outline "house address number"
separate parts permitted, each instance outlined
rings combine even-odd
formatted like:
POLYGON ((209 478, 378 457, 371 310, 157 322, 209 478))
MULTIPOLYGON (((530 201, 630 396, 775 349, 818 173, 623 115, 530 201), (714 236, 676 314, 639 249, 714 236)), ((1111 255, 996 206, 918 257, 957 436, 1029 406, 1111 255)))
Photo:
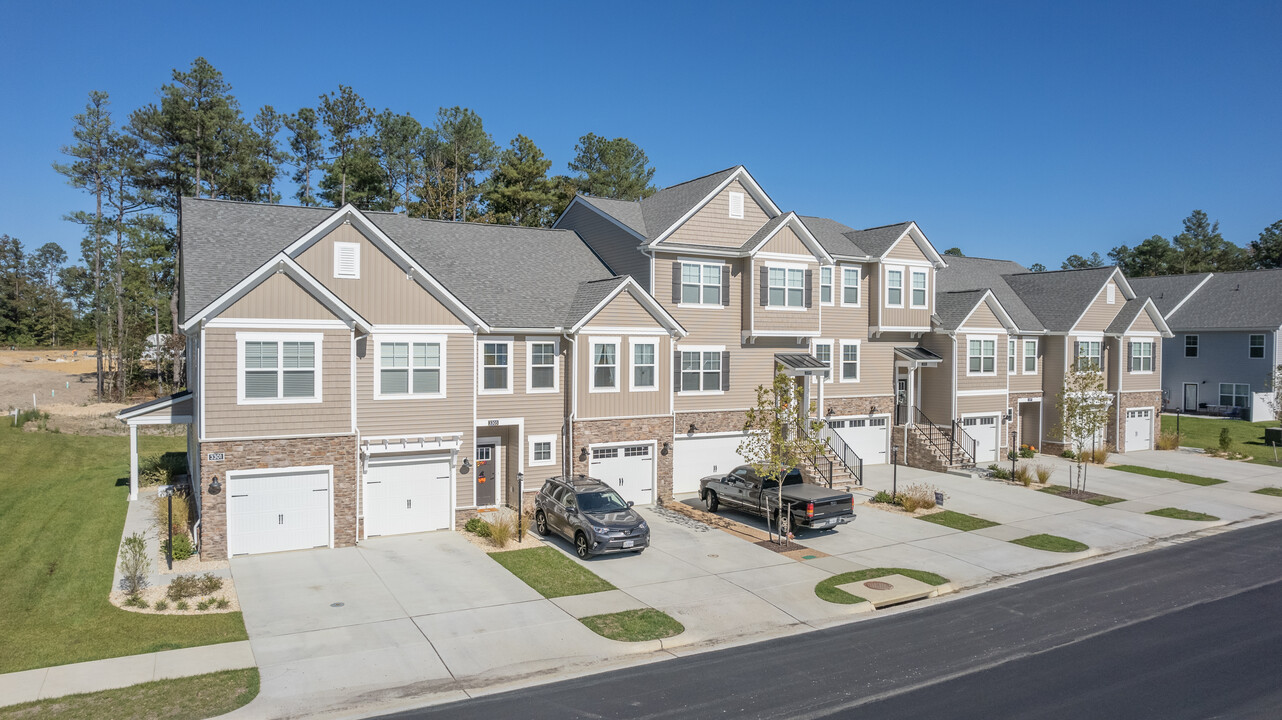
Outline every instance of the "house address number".
POLYGON ((223 461, 225 458, 225 453, 221 452, 212 452, 207 454, 207 461, 214 462, 223 461))

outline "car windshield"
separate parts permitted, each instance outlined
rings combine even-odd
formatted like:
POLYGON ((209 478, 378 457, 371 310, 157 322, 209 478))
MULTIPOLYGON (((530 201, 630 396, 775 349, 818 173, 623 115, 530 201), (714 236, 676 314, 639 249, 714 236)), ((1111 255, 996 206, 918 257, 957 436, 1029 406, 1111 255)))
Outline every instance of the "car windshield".
POLYGON ((618 493, 612 490, 579 493, 577 497, 579 506, 582 511, 588 513, 605 513, 621 511, 627 509, 627 504, 618 493))

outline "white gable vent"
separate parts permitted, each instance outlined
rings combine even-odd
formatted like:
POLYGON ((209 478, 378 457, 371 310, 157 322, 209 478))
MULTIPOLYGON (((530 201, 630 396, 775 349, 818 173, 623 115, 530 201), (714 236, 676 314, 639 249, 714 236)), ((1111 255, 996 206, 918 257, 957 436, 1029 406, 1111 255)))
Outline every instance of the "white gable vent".
POLYGON ((1107 304, 1115 304, 1116 300, 1116 286, 1111 283, 1106 286, 1106 300, 1107 304))
POLYGON ((744 193, 740 192, 732 191, 729 194, 729 218, 743 219, 744 215, 744 193))
POLYGON ((360 243, 334 242, 334 278, 358 279, 360 275, 360 243))

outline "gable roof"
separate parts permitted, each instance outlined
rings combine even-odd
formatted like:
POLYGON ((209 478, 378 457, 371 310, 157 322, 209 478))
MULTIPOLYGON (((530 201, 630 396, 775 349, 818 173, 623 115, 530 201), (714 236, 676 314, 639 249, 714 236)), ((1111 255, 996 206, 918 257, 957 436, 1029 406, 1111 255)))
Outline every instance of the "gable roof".
POLYGON ((872 255, 865 250, 852 239, 851 235, 860 232, 833 219, 814 216, 800 216, 803 222, 813 235, 829 254, 835 257, 864 260, 871 259, 872 255))
POLYGON ((1121 335, 1129 331, 1135 321, 1142 312, 1147 311, 1159 332, 1167 336, 1171 335, 1169 327, 1151 298, 1147 296, 1138 296, 1126 302, 1105 331, 1106 334, 1121 335))
POLYGON ((584 203, 629 229, 641 238, 646 238, 645 225, 640 203, 635 201, 621 200, 578 194, 573 201, 584 203))
POLYGON ((880 257, 886 253, 908 230, 912 224, 911 220, 898 223, 854 231, 845 234, 848 239, 857 246, 865 250, 868 255, 880 257))
POLYGON ((1210 277, 1212 273, 1199 273, 1194 274, 1131 278, 1130 282, 1137 294, 1151 297, 1160 312, 1164 315, 1169 315, 1205 281, 1210 277))
POLYGON ((1006 275, 1029 272, 1021 265, 1012 261, 970 257, 948 256, 948 266, 936 272, 937 303, 941 294, 961 291, 990 289, 1021 332, 1033 333, 1043 332, 1045 327, 1016 291, 1006 281, 1006 275))
MULTIPOLYGON (((1007 283, 1019 296, 1047 330, 1054 332, 1068 332, 1073 328, 1108 280, 1121 271, 1113 265, 1096 268, 1012 274, 1003 276, 1007 283)), ((1129 289, 1122 278, 1121 286, 1125 298, 1129 289)))
POLYGON ((1274 329, 1282 327, 1282 269, 1214 273, 1180 306, 1168 317, 1168 324, 1175 330, 1212 329, 1274 329))
POLYGON ((606 279, 581 283, 576 293, 563 326, 572 332, 576 332, 593 317, 603 309, 616 297, 624 292, 629 292, 634 299, 674 336, 684 337, 688 334, 682 326, 630 276, 621 276, 606 279))
POLYGON ((987 304, 1008 331, 1017 328, 1016 324, 991 289, 977 289, 964 291, 937 293, 935 319, 942 328, 951 332, 963 326, 982 302, 987 304))

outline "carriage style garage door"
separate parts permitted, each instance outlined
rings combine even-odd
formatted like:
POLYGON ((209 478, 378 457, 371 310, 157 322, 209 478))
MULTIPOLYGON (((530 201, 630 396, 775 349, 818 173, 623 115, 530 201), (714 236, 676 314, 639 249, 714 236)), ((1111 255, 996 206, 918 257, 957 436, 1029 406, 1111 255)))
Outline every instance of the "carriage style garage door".
POLYGON ((592 448, 589 475, 606 483, 618 491, 625 501, 630 501, 637 505, 645 505, 654 502, 655 466, 652 444, 630 445, 592 448))
POLYGON ((884 464, 888 462, 889 423, 886 417, 831 419, 829 423, 837 433, 862 460, 865 466, 884 464))
POLYGON ((733 468, 746 463, 737 450, 744 437, 741 433, 723 436, 709 437, 678 437, 675 441, 675 447, 673 476, 673 494, 699 492, 699 480, 706 476, 716 474, 726 474, 733 468))
POLYGON ((228 473, 226 485, 228 550, 229 555, 243 555, 330 546, 331 494, 330 471, 326 469, 302 469, 265 473, 228 473))
POLYGON ((1152 449, 1153 440, 1153 409, 1135 409, 1126 411, 1125 438, 1124 452, 1152 449))
POLYGON ((452 514, 450 490, 451 474, 448 460, 421 456, 373 458, 369 461, 364 485, 365 533, 367 537, 449 529, 452 514))
POLYGON ((962 419, 963 430, 976 441, 976 463, 994 462, 997 458, 999 439, 998 435, 999 429, 998 415, 986 415, 988 416, 966 417, 962 419))

